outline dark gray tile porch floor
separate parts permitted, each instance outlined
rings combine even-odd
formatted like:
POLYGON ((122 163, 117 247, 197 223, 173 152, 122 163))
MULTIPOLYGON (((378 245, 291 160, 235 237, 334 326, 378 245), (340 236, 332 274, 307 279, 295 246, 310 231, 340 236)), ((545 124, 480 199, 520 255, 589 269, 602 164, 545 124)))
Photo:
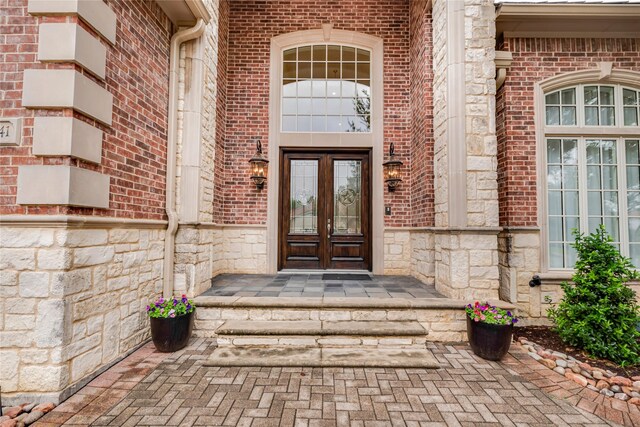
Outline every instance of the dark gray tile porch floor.
POLYGON ((206 296, 287 297, 333 297, 408 298, 444 298, 435 289, 434 285, 427 285, 412 277, 387 275, 379 276, 371 276, 371 280, 322 280, 322 274, 289 274, 267 275, 233 274, 222 274, 212 279, 212 287, 201 295, 206 296))

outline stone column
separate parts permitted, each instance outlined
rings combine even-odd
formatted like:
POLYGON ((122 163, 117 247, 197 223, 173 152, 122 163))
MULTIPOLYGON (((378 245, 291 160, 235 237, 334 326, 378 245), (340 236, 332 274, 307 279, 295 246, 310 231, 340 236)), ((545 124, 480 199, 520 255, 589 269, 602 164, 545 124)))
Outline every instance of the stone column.
POLYGON ((495 130, 495 11, 492 0, 433 0, 434 78, 434 125, 435 223, 436 227, 435 246, 436 271, 435 278, 437 290, 448 297, 469 299, 498 298, 499 285, 497 239, 498 230, 497 145, 495 130))

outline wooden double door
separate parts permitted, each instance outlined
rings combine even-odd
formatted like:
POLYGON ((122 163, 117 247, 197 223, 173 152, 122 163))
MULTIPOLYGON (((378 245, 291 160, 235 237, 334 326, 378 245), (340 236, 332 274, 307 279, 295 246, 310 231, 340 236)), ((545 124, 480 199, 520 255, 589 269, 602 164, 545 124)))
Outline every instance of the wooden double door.
POLYGON ((281 153, 279 235, 279 269, 344 269, 371 270, 370 151, 288 151, 284 149, 281 153))

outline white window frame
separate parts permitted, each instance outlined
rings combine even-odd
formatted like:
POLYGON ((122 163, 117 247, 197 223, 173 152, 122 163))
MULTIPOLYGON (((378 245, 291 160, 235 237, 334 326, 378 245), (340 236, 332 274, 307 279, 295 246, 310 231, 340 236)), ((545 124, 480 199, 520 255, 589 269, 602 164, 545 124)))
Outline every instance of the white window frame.
MULTIPOLYGON (((620 238, 622 253, 628 255, 628 235, 626 203, 626 168, 624 146, 624 141, 630 139, 640 139, 640 126, 623 126, 622 87, 640 90, 640 72, 628 70, 612 69, 611 63, 601 63, 599 68, 578 71, 561 75, 536 83, 534 89, 535 124, 537 145, 538 201, 538 220, 541 229, 540 272, 562 272, 573 271, 573 268, 549 268, 549 237, 547 196, 547 152, 546 141, 550 138, 577 138, 579 147, 588 139, 607 139, 616 140, 617 147, 620 238), (615 86, 615 126, 584 126, 584 100, 583 87, 589 85, 604 85, 615 86), (545 96, 550 93, 576 86, 576 126, 546 126, 545 96)), ((587 152, 579 148, 578 170, 579 170, 579 189, 586 188, 586 160, 583 154, 587 152)), ((583 230, 587 229, 586 192, 580 192, 580 224, 583 230)))

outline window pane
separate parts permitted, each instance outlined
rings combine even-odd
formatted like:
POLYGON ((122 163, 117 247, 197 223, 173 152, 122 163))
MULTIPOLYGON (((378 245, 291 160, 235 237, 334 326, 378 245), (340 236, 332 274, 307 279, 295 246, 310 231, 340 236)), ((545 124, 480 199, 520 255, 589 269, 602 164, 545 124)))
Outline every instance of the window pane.
POLYGON ((619 223, 618 218, 605 217, 604 224, 607 231, 611 236, 612 237, 614 242, 618 242, 620 241, 619 234, 619 223))
POLYGON ((602 169, 603 180, 602 178, 603 189, 617 190, 617 166, 603 166, 602 169))
POLYGON ((636 267, 640 266, 640 245, 630 245, 630 257, 632 262, 636 267))
MULTIPOLYGON (((627 209, 629 216, 635 216, 640 217, 640 192, 636 191, 629 191, 627 197, 627 209)), ((631 218, 628 220, 631 221, 631 218)))
POLYGON ((575 125, 576 123, 576 108, 574 107, 562 107, 562 125, 575 125))
POLYGON ((336 80, 328 80, 327 83, 327 96, 330 97, 337 97, 341 96, 341 86, 340 81, 336 80))
POLYGON ((284 98, 282 104, 282 113, 285 115, 295 115, 296 113, 297 100, 294 98, 284 98))
POLYGON ((296 63, 294 62, 287 62, 283 63, 283 78, 288 79, 295 79, 296 77, 296 63))
POLYGON ((623 89, 623 105, 630 105, 634 106, 638 104, 637 92, 633 90, 625 89, 623 89))
POLYGON ((563 162, 566 164, 577 164, 577 140, 568 140, 564 139, 563 142, 563 162))
MULTIPOLYGON (((343 131, 343 129, 340 116, 328 116, 327 119, 327 131, 330 132, 339 132, 343 131)), ((333 110, 336 111, 338 110, 333 110)))
POLYGON ((297 125, 297 131, 300 132, 310 132, 311 130, 311 116, 298 116, 297 125))
POLYGON ((587 166, 587 189, 601 189, 601 185, 600 166, 587 166))
POLYGON ((292 48, 294 49, 289 49, 284 51, 283 54, 283 60, 286 61, 296 61, 296 48, 292 48))
POLYGON ((297 110, 298 114, 303 115, 310 115, 311 113, 311 98, 298 98, 298 103, 297 110))
POLYGON ((307 97, 311 96, 311 81, 307 80, 303 81, 298 82, 298 96, 301 97, 307 97))
POLYGON ((602 86, 600 88, 600 105, 614 105, 614 87, 602 86))
POLYGON ((321 116, 324 118, 327 112, 326 110, 327 104, 327 100, 323 98, 314 98, 312 101, 312 107, 313 115, 316 116, 321 116))
POLYGON ((343 63, 342 66, 342 78, 345 79, 355 80, 355 64, 353 63, 343 63))
POLYGON ((627 126, 638 126, 638 109, 634 107, 625 107, 624 110, 624 125, 627 126))
POLYGON ((564 191, 564 196, 565 204, 564 202, 565 215, 579 215, 579 200, 577 191, 564 191))
POLYGON ((592 218, 590 217, 588 221, 588 227, 589 225, 588 233, 590 234, 596 232, 601 224, 602 224, 601 218, 599 217, 592 218))
POLYGON ((615 123, 615 111, 614 107, 601 107, 600 112, 600 124, 603 126, 613 126, 615 123))
POLYGON ((564 236, 564 241, 572 241, 573 239, 573 230, 575 229, 579 229, 579 218, 577 217, 566 217, 565 219, 564 236))
POLYGON ((564 90, 562 92, 562 104, 565 105, 575 105, 575 88, 564 90))
POLYGON ((578 189, 578 166, 563 166, 563 189, 578 189))
POLYGON ((313 78, 316 79, 320 78, 325 80, 326 76, 326 62, 314 62, 313 65, 313 78))
POLYGON ((330 79, 340 79, 341 77, 341 67, 339 63, 331 63, 331 62, 327 64, 327 78, 330 79))
POLYGON ((604 215, 614 216, 618 216, 618 205, 617 192, 607 192, 609 191, 603 193, 604 197, 603 203, 604 207, 604 215))
POLYGON ((301 79, 306 79, 311 78, 311 63, 309 62, 299 62, 298 65, 298 78, 301 79))
POLYGON ((597 126, 599 122, 598 119, 598 107, 585 107, 585 124, 591 126, 597 126))
MULTIPOLYGON (((630 218, 629 221, 629 238, 631 242, 640 242, 640 218, 630 218)), ((636 266, 638 265, 637 263, 636 266)))
POLYGON ((311 59, 311 46, 306 46, 304 47, 299 47, 298 50, 298 61, 310 61, 311 59))
POLYGON ((317 160, 292 160, 290 165, 291 171, 290 186, 291 190, 290 211, 290 232, 301 234, 313 234, 317 233, 317 226, 318 164, 317 160))
POLYGON ((549 256, 550 258, 550 268, 564 268, 564 261, 563 244, 559 243, 551 243, 550 246, 549 256))
POLYGON ((357 64, 357 76, 358 80, 368 80, 370 77, 370 65, 367 63, 361 63, 357 64))
POLYGON ((340 46, 333 45, 329 45, 328 48, 328 60, 331 61, 340 61, 340 46))
POLYGON ((547 179, 548 183, 548 187, 551 189, 562 189, 562 170, 561 166, 548 166, 548 175, 547 179))
POLYGON ((326 117, 324 116, 313 116, 312 121, 312 131, 315 132, 326 132, 326 117))
POLYGON ((588 210, 589 216, 602 216, 602 207, 601 192, 597 191, 588 191, 588 210))
POLYGON ((284 80, 283 83, 283 96, 286 97, 294 97, 296 96, 296 92, 297 84, 294 80, 284 80))
POLYGON ((313 60, 314 62, 318 61, 322 62, 326 62, 326 46, 324 45, 313 46, 313 60))
POLYGON ((296 117, 294 116, 283 116, 282 121, 282 130, 285 132, 296 131, 296 117))
POLYGON ((563 224, 562 217, 549 217, 549 241, 563 241, 563 224))
POLYGON ((550 215, 562 215, 562 192, 558 191, 549 191, 548 198, 548 209, 550 215))
POLYGON ((546 104, 549 105, 559 105, 560 103, 560 93, 558 92, 553 92, 553 93, 546 95, 546 104))
POLYGON ((333 219, 334 229, 336 233, 345 234, 357 234, 361 232, 361 162, 356 160, 334 160, 334 210, 333 219))
POLYGON ((355 61, 355 49, 356 48, 343 46, 342 49, 342 61, 355 61))
POLYGON ((370 52, 366 50, 361 49, 357 49, 357 61, 360 62, 369 62, 370 60, 370 52))
POLYGON ((312 85, 312 95, 314 98, 318 97, 322 98, 326 97, 326 83, 324 80, 320 81, 313 80, 312 85))
POLYGON ((639 140, 625 140, 626 156, 626 164, 640 164, 639 157, 639 140))
POLYGON ((597 141, 587 141, 587 164, 597 164, 601 163, 600 154, 600 149, 599 145, 597 141))
POLYGON ((571 244, 567 243, 566 245, 565 243, 566 266, 574 266, 577 260, 577 252, 575 248, 573 248, 571 244))
POLYGON ((546 109, 546 124, 549 125, 560 125, 560 107, 553 107, 547 106, 546 109))
POLYGON ((604 164, 617 164, 616 154, 615 141, 609 140, 605 140, 601 142, 602 146, 602 158, 604 164))
POLYGON ((586 105, 597 105, 598 103, 598 91, 597 86, 585 86, 584 89, 584 101, 586 105))
POLYGON ((561 141, 558 139, 548 139, 547 142, 547 159, 548 163, 557 163, 555 164, 561 163, 561 141))
POLYGON ((640 190, 640 166, 627 166, 627 188, 631 190, 640 190))

